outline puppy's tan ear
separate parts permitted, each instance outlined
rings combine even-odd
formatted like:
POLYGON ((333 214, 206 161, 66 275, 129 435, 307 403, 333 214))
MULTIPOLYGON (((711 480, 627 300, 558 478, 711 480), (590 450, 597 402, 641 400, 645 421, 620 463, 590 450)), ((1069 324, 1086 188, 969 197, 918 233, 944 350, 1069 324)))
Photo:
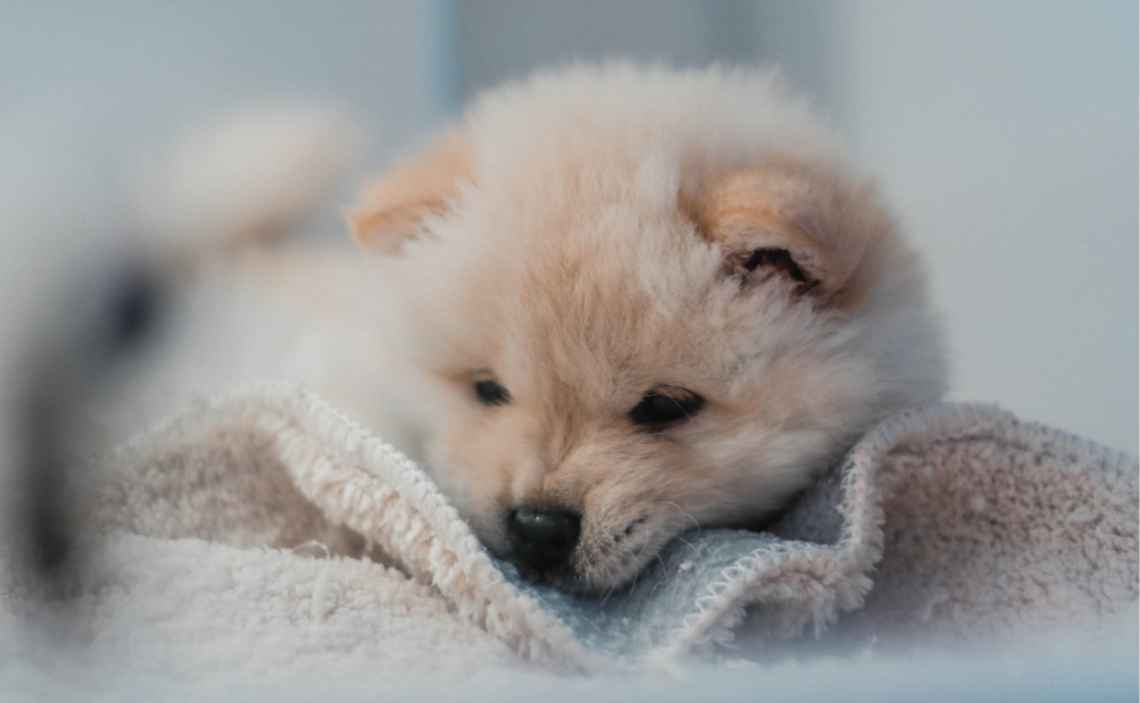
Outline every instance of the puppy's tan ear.
POLYGON ((810 294, 823 302, 850 302, 852 289, 860 284, 858 273, 865 254, 874 242, 890 233, 892 225, 871 186, 850 186, 841 176, 824 167, 787 161, 777 161, 724 173, 709 180, 696 194, 683 199, 683 206, 702 234, 725 250, 725 272, 750 285, 772 280, 783 281, 797 294, 810 294))
POLYGON ((450 132, 438 140, 423 153, 398 163, 378 182, 367 189, 360 205, 348 215, 349 226, 355 238, 364 248, 387 254, 398 254, 404 242, 416 236, 421 222, 428 215, 444 213, 463 182, 473 180, 473 166, 470 145, 456 132, 450 132))

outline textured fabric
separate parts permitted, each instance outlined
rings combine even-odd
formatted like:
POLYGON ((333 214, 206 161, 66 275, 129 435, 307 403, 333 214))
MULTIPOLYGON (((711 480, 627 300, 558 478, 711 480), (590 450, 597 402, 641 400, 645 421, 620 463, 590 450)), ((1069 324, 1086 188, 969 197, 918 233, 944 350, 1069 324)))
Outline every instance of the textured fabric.
MULTIPOLYGON (((424 472, 389 446, 304 391, 274 387, 204 405, 126 445, 92 475, 83 512, 91 542, 70 603, 93 642, 118 643, 157 639, 146 655, 224 670, 289 666, 343 672, 367 664, 391 672, 441 668, 458 676, 485 667, 535 661, 563 670, 600 670, 672 663, 691 652, 762 657, 781 647, 844 645, 907 648, 918 642, 991 640, 1128 613, 1137 599, 1137 465, 1134 459, 989 407, 946 405, 894 417, 867 435, 839 467, 799 500, 767 533, 697 529, 676 540, 630 590, 599 600, 583 600, 520 582, 510 566, 493 561, 424 472)), ((2 591, 5 616, 35 611, 35 595, 16 575, 2 591)))

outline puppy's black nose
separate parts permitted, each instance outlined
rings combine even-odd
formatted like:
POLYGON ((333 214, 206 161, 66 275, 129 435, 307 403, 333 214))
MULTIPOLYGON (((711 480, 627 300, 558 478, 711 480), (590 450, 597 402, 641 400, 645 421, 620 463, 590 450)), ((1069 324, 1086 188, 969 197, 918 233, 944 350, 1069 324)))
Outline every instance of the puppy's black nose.
POLYGON ((538 572, 543 572, 566 565, 580 537, 580 515, 567 511, 521 508, 512 511, 508 517, 508 534, 515 560, 523 567, 538 572))

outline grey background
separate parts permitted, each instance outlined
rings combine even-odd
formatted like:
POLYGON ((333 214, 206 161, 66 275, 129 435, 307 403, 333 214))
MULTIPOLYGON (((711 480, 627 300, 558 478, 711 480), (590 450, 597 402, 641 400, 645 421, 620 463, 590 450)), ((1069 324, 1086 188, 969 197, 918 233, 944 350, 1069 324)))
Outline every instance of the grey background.
POLYGON ((521 76, 534 67, 577 58, 621 56, 689 65, 715 61, 776 61, 809 93, 871 172, 881 178, 908 230, 926 255, 954 345, 954 397, 984 400, 1137 453, 1137 323, 1137 6, 1128 0, 1070 3, 890 0, 737 1, 628 0, 622 1, 426 0, 314 3, 297 0, 243 0, 232 4, 64 1, 3 3, 0 27, 0 142, 37 145, 3 164, 11 172, 88 182, 109 192, 130 163, 168 142, 179 129, 259 98, 304 98, 336 104, 356 114, 371 135, 361 170, 374 171, 411 148, 459 108, 463 99, 499 78, 521 76))

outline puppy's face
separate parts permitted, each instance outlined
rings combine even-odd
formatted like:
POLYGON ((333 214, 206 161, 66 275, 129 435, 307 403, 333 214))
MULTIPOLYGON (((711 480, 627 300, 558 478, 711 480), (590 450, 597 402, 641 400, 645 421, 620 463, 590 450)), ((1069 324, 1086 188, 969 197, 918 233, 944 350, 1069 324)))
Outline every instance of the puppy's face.
POLYGON ((772 513, 836 458, 868 423, 900 403, 933 397, 941 389, 934 354, 923 338, 900 352, 899 321, 921 321, 913 331, 921 338, 929 331, 910 256, 897 243, 871 191, 849 183, 826 163, 767 153, 723 164, 687 148, 668 158, 649 141, 605 139, 531 151, 507 168, 483 164, 468 140, 454 134, 426 156, 402 167, 372 192, 354 223, 364 243, 399 255, 383 269, 398 290, 415 364, 426 373, 415 381, 422 395, 436 401, 423 416, 426 458, 437 479, 491 551, 566 589, 597 592, 624 585, 646 566, 669 539, 692 526, 746 526, 772 513), (891 370, 883 362, 900 357, 922 359, 891 370))

